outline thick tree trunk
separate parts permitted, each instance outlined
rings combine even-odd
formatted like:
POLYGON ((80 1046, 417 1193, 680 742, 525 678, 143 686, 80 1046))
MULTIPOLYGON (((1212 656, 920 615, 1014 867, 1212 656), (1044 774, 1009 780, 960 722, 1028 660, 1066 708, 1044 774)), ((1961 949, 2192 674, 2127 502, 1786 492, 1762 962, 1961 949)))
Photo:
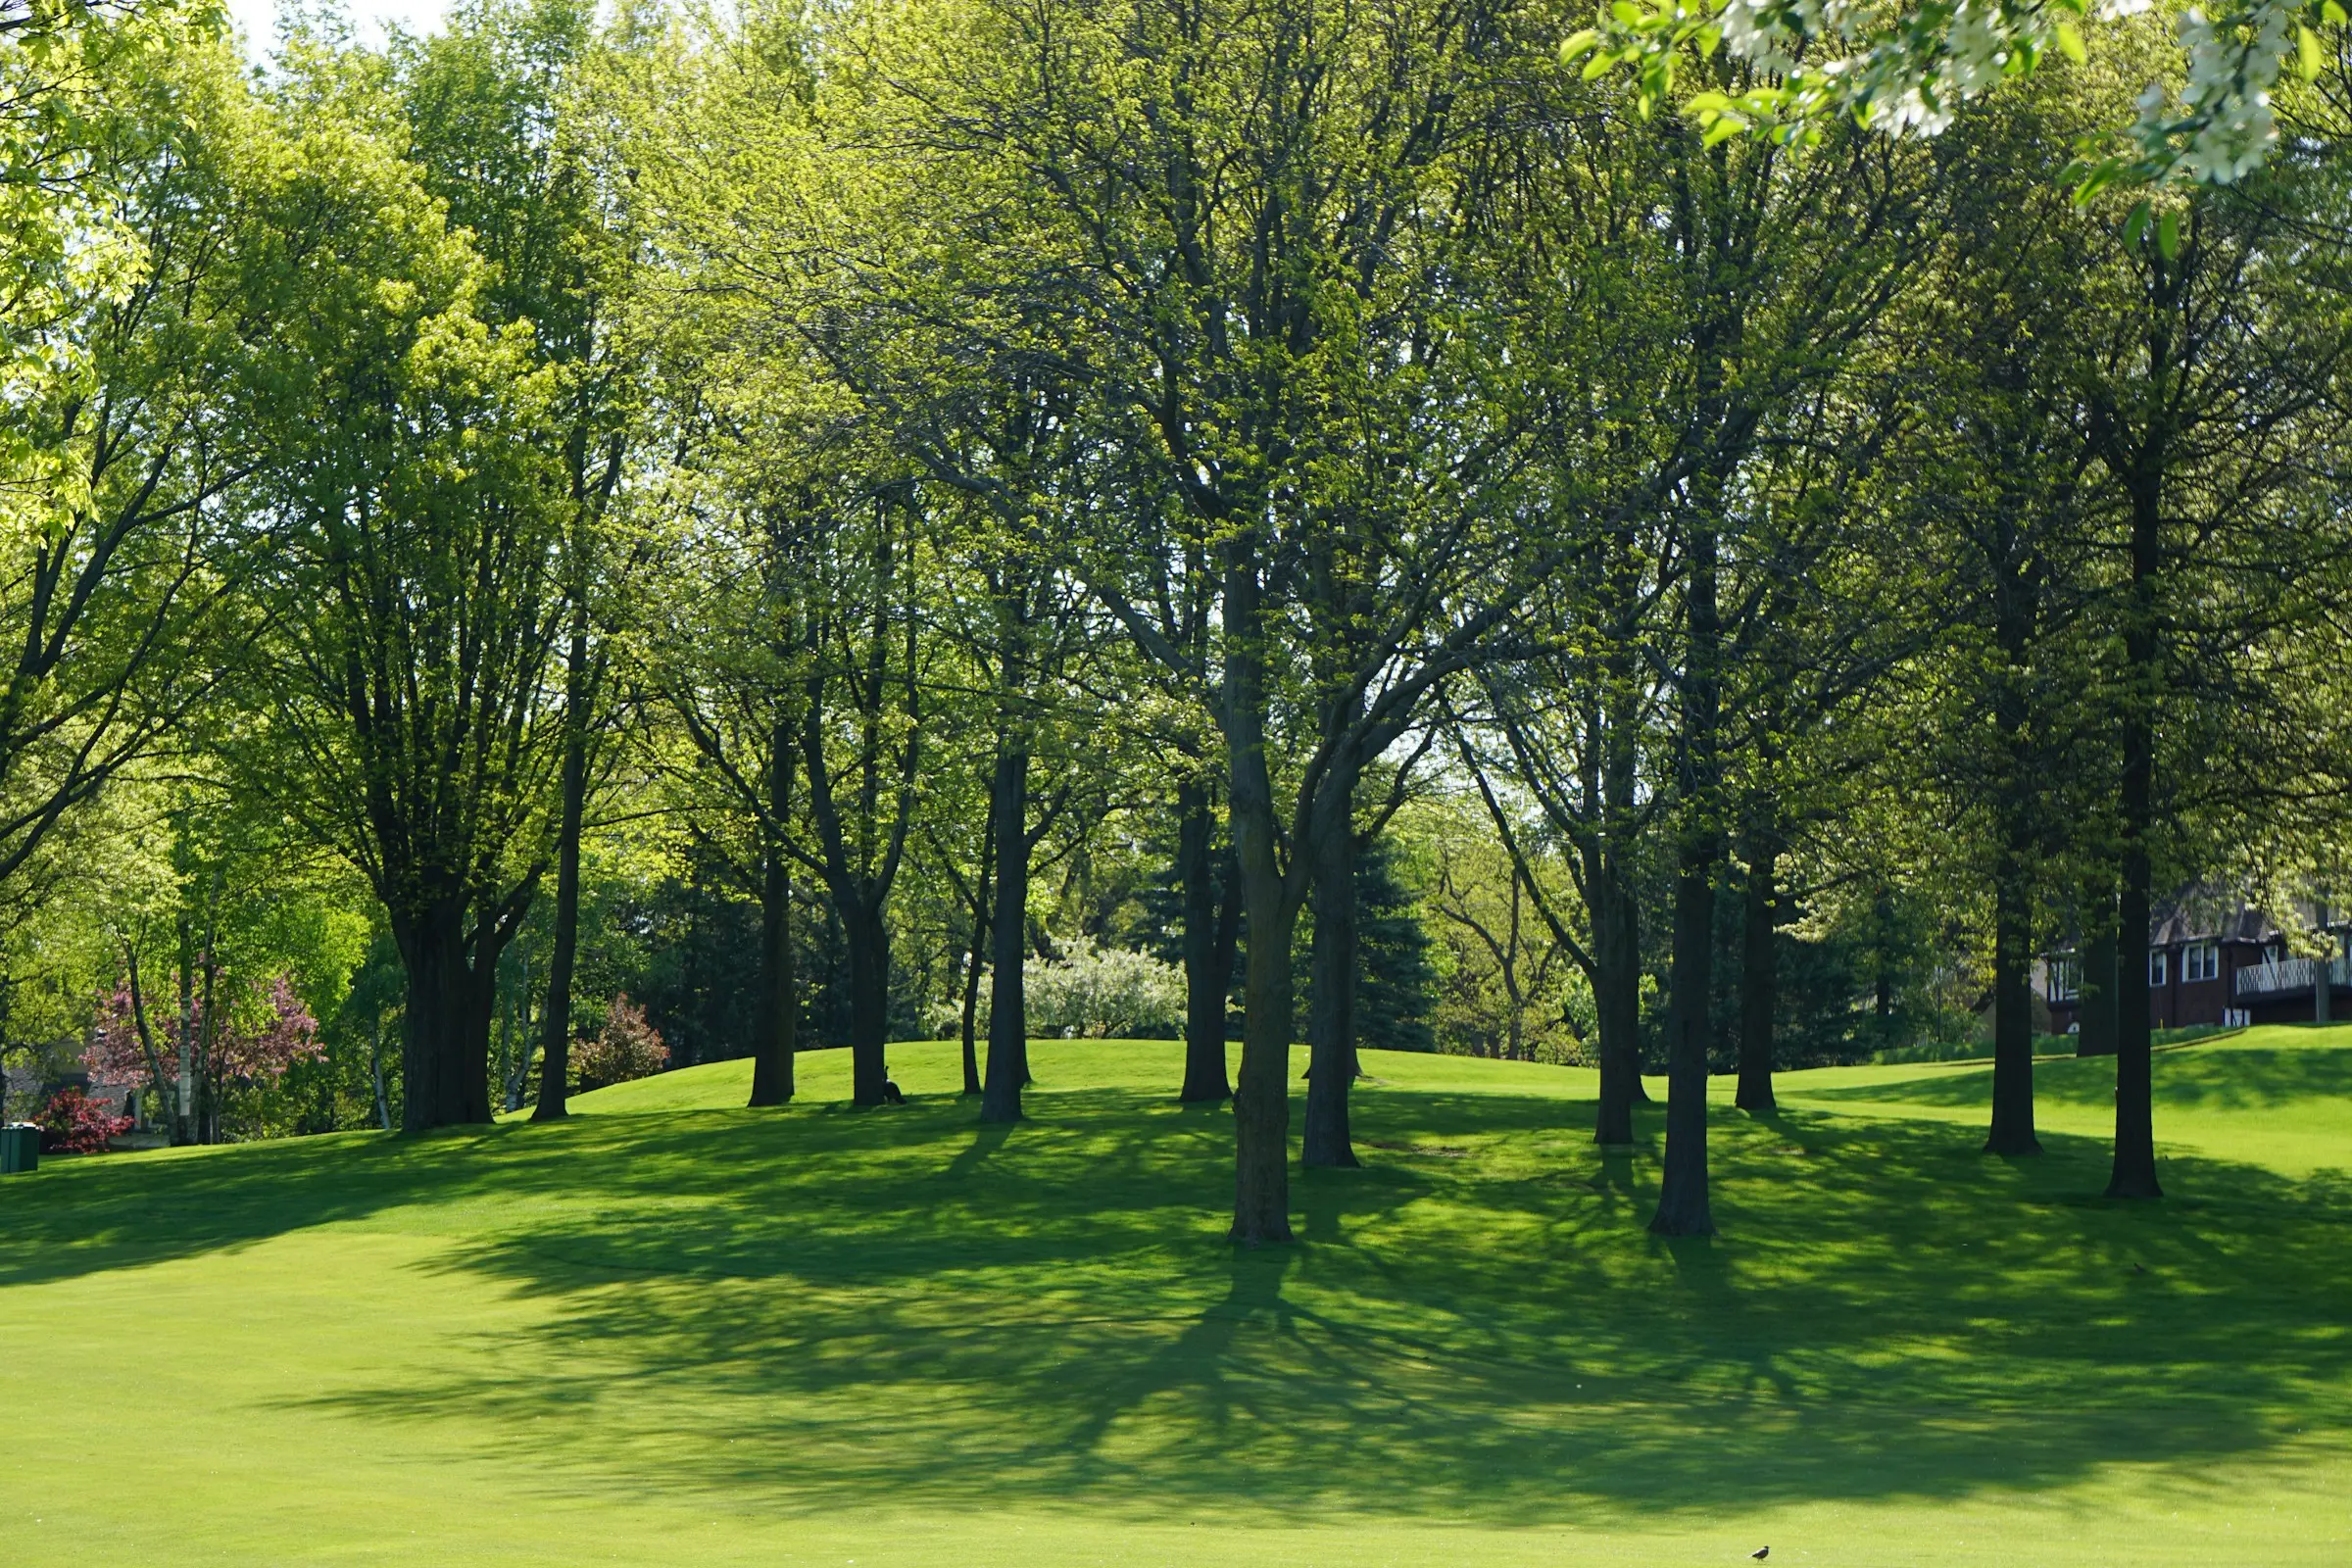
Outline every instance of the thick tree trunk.
POLYGON ((562 808, 558 852, 558 880, 547 995, 542 1023, 540 1090, 532 1121, 550 1121, 565 1117, 572 1019, 572 993, 577 944, 581 839, 587 782, 587 729, 585 718, 588 651, 584 626, 575 624, 568 653, 566 712, 562 781, 562 808))
POLYGON ((1179 1099, 1185 1102, 1213 1102, 1231 1099, 1225 1043, 1226 1001, 1231 979, 1231 948, 1223 943, 1224 910, 1233 906, 1234 892, 1229 886, 1221 907, 1216 885, 1213 813, 1208 790, 1198 782, 1187 782, 1179 787, 1179 870, 1184 909, 1184 962, 1187 992, 1185 1075, 1179 1099))
POLYGON ((1027 938, 1026 912, 1028 884, 1028 755, 1024 748, 1008 744, 1000 753, 992 781, 991 809, 995 842, 999 848, 992 931, 991 1011, 987 1068, 980 1117, 983 1122, 1007 1123, 1022 1118, 1021 1093, 1029 1077, 1026 1050, 1025 964, 1027 938))
POLYGON ((1698 830, 1687 834, 1678 869, 1674 910, 1674 951, 1669 1008, 1669 1087, 1666 1141, 1659 1204, 1649 1228, 1653 1234, 1673 1236, 1712 1235, 1706 1116, 1715 892, 1716 847, 1714 835, 1698 830))
POLYGON ((1661 1192, 1650 1232, 1670 1236, 1711 1235, 1706 1116, 1716 868, 1723 853, 1718 823, 1720 765, 1718 756, 1720 620, 1716 597, 1717 540, 1703 529, 1693 534, 1685 596, 1686 644, 1680 767, 1682 824, 1674 915, 1674 948, 1670 994, 1669 1099, 1661 1192))
POLYGON ((875 1107, 886 1102, 889 950, 888 934, 881 910, 862 902, 840 910, 847 953, 851 998, 851 1045, 853 1075, 853 1104, 875 1107))
POLYGON ((1313 848, 1314 923, 1311 942, 1308 1091, 1302 1144, 1302 1164, 1312 1167, 1355 1167, 1359 1163, 1351 1150, 1348 1096, 1355 1073, 1353 1003, 1358 952, 1354 870, 1355 837, 1351 820, 1337 812, 1313 848))
POLYGON ((2034 1126, 2031 980, 2032 946, 2032 901, 2023 859, 2006 850, 1995 872, 1995 940, 1993 984, 1994 1054, 1991 1121, 1984 1152, 2002 1155, 2040 1153, 2034 1126))
POLYGON ((2159 517, 2157 486, 2151 478, 2136 485, 2132 511, 2132 598, 2125 641, 2128 668, 2120 799, 2122 838, 2117 924, 2119 958, 2117 1031, 2116 1140, 2108 1197, 2132 1199, 2160 1197, 2153 1141, 2150 994, 2147 970, 2151 895, 2150 836, 2153 826, 2156 645, 2154 583, 2158 568, 2159 517))
POLYGON ((476 984, 466 958, 462 906, 447 901, 405 921, 399 935, 406 975, 406 1002, 402 1062, 404 1086, 402 1131, 415 1133, 468 1121, 466 1064, 475 1010, 476 984))
POLYGON ((1759 833, 1749 849, 1744 890, 1741 956, 1740 1059, 1736 1102, 1740 1108, 1759 1115, 1778 1109, 1773 1081, 1773 1032, 1777 1002, 1777 894, 1775 885, 1777 847, 1768 833, 1759 833))
POLYGON ((1297 911, 1284 900, 1279 877, 1252 877, 1244 872, 1249 901, 1244 1043, 1234 1108, 1236 1135, 1236 1198, 1231 1239, 1244 1244, 1282 1243, 1293 1239, 1288 1214, 1288 1061, 1294 1024, 1291 951, 1297 911))
POLYGON ((755 1107, 786 1104, 794 1096, 799 1004, 790 920, 791 887, 789 863, 780 837, 790 820, 793 730, 780 722, 771 737, 762 871, 760 951, 757 1014, 754 1021, 754 1079, 748 1104, 755 1107))

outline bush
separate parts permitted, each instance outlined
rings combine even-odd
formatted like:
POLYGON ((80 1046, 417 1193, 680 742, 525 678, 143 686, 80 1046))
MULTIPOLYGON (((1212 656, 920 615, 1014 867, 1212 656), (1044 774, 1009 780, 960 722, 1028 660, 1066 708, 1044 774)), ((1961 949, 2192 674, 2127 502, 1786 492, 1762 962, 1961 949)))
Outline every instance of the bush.
POLYGON ((1028 966, 1023 981, 1030 1032, 1043 1036, 1071 1035, 1098 1038, 1173 1038, 1180 1035, 1186 1006, 1186 987, 1181 969, 1136 951, 1099 947, 1081 938, 1059 958, 1028 966))
POLYGON ((63 1089, 54 1094, 32 1117, 41 1130, 41 1151, 46 1153, 82 1153, 106 1152, 109 1138, 129 1132, 134 1124, 132 1117, 116 1114, 105 1102, 93 1100, 77 1089, 63 1089))
POLYGON ((652 1075, 667 1064, 668 1051, 659 1031, 648 1022, 644 1011, 623 994, 614 998, 597 1034, 574 1043, 570 1060, 580 1088, 584 1090, 609 1086, 652 1075))

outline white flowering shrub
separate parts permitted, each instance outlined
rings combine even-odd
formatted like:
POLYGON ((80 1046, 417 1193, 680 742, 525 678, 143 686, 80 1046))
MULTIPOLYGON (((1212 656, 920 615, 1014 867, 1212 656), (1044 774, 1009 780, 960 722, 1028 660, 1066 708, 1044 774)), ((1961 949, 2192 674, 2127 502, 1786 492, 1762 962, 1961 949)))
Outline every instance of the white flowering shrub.
MULTIPOLYGON (((1187 1002, 1183 970, 1139 952, 1099 946, 1081 937, 1054 959, 1029 961, 1024 970, 1024 991, 1030 1035, 1042 1037, 1131 1038, 1175 1038, 1181 1034, 1187 1002)), ((933 1015, 942 1035, 954 1034, 960 1024, 960 996, 933 1015)), ((979 994, 978 1028, 985 1033, 989 1017, 990 976, 984 973, 979 994)))

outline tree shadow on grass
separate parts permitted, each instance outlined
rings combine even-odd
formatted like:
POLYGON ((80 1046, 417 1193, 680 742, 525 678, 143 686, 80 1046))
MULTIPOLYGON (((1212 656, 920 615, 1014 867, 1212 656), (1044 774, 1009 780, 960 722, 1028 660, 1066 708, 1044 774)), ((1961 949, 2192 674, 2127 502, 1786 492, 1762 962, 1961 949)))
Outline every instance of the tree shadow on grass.
POLYGON ((511 1452, 587 1493, 648 1476, 785 1515, 850 1506, 1085 1508, 1102 1517, 1279 1519, 1320 1509, 1513 1524, 1681 1516, 1809 1499, 1940 1498, 2061 1488, 2114 1458, 2177 1464, 2184 1487, 2219 1462, 2278 1457, 2296 1428, 2335 1425, 2352 1373, 2340 1235, 2352 1193, 2212 1159, 2172 1161, 2165 1204, 2107 1204, 2103 1143, 2051 1136, 2043 1160, 2003 1165, 1936 1124, 1792 1109, 1762 1123, 1726 1110, 1715 1119, 1719 1238, 1707 1246, 1657 1244, 1640 1231, 1655 1193, 1654 1158, 1594 1150, 1554 1102, 1389 1091, 1364 1100, 1364 1137, 1460 1155, 1385 1156, 1361 1172, 1304 1172, 1293 1187, 1303 1246, 1239 1253, 1216 1242, 1231 1154, 1221 1131, 1142 1099, 1073 1097, 997 1154, 947 1176, 973 1129, 945 1125, 891 1149, 813 1149, 755 1124, 617 1129, 594 1201, 537 1207, 439 1266, 542 1299, 554 1324, 497 1346, 481 1375, 412 1376, 304 1401, 359 1419, 516 1433, 511 1452))

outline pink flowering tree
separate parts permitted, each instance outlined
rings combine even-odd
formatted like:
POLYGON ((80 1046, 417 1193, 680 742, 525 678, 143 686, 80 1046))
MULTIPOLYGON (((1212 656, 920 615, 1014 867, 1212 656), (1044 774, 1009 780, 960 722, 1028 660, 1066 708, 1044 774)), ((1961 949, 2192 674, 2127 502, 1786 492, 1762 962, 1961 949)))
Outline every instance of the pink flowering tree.
MULTIPOLYGON (((200 1054, 197 1071, 200 1097, 214 1118, 226 1098, 272 1090, 295 1064, 324 1056, 318 1023, 296 993, 290 976, 282 972, 270 981, 253 985, 237 997, 220 999, 210 1010, 198 1003, 191 1032, 200 1054)), ((177 1073, 177 1041, 159 1041, 140 1029, 132 997, 125 985, 101 1004, 83 1058, 97 1084, 138 1088, 158 1106, 170 1098, 177 1073)))
POLYGON ((599 1033, 575 1044, 571 1054, 573 1069, 583 1090, 625 1082, 660 1071, 667 1063, 668 1051, 658 1030, 648 1021, 643 1010, 623 994, 613 1000, 599 1033))

